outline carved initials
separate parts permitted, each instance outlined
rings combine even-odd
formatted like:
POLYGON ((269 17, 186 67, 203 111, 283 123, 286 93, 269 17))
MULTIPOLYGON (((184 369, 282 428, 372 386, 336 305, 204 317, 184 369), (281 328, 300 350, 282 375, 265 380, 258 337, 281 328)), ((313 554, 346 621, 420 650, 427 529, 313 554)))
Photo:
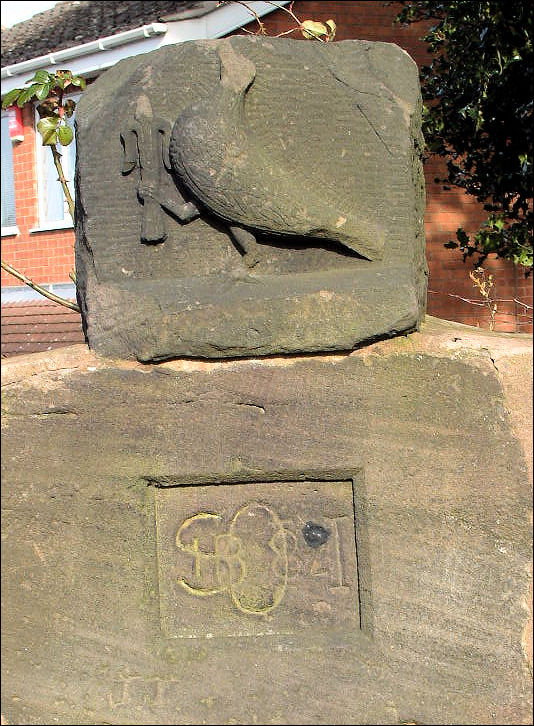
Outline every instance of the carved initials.
POLYGON ((347 517, 323 518, 328 525, 329 539, 317 549, 303 548, 298 553, 299 542, 297 532, 302 530, 301 518, 297 517, 298 522, 282 521, 272 508, 262 503, 250 502, 236 511, 226 531, 221 515, 210 512, 200 512, 184 520, 176 532, 175 544, 178 549, 191 558, 191 571, 178 576, 178 583, 188 594, 198 597, 207 597, 227 593, 238 611, 255 615, 264 615, 279 606, 286 592, 288 582, 295 573, 327 578, 327 586, 331 591, 348 587, 344 577, 340 524, 347 517))
POLYGON ((227 532, 220 532, 221 516, 208 512, 201 512, 186 519, 180 526, 176 535, 176 547, 192 557, 192 577, 179 576, 178 582, 185 591, 194 596, 205 597, 227 592, 238 610, 245 613, 263 615, 275 609, 283 599, 287 585, 287 557, 286 534, 276 513, 266 505, 254 502, 246 505, 235 513, 227 532), (252 519, 259 532, 252 547, 247 533, 252 519), (200 538, 211 538, 214 544, 213 549, 201 549, 200 538))

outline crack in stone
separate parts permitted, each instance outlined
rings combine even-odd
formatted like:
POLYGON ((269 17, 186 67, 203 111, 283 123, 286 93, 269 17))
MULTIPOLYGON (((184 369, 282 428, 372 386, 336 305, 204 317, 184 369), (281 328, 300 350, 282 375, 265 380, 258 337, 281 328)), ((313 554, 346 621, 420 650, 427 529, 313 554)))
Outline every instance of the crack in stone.
POLYGON ((248 402, 237 402, 236 405, 250 408, 258 410, 261 414, 265 414, 265 408, 261 405, 248 402))

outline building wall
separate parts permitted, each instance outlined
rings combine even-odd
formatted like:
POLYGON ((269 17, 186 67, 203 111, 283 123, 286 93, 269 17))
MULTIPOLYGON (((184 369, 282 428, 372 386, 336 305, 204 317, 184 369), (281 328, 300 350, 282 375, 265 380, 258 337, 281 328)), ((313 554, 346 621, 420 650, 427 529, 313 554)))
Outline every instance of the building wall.
MULTIPOLYGON (((74 269, 74 234, 72 229, 67 229, 29 233, 39 225, 37 171, 36 162, 36 135, 33 107, 28 104, 23 110, 24 140, 13 144, 13 160, 15 184, 16 223, 20 234, 2 237, 2 259, 32 279, 35 283, 44 284, 70 282, 69 273, 74 269)), ((16 278, 2 270, 1 275, 1 286, 17 286, 21 284, 16 278)))
MULTIPOLYGON (((467 231, 475 231, 486 216, 482 206, 459 189, 444 190, 433 181, 436 176, 445 176, 442 159, 433 159, 425 165, 427 204, 425 222, 429 276, 428 313, 435 316, 467 324, 488 327, 490 315, 487 307, 468 274, 473 268, 473 261, 463 262, 461 251, 444 248, 444 243, 456 239, 456 229, 462 225, 467 231)), ((359 39, 374 41, 394 42, 407 51, 420 67, 430 62, 430 57, 421 39, 428 24, 419 23, 405 28, 392 22, 402 5, 396 2, 386 3, 382 0, 350 2, 340 0, 327 2, 304 0, 293 4, 293 12, 302 21, 309 19, 323 22, 332 17, 337 25, 336 40, 359 39)), ((493 297, 507 302, 498 302, 494 329, 503 331, 532 332, 532 309, 528 310, 513 300, 532 305, 532 276, 526 278, 522 268, 494 257, 486 261, 484 268, 495 278, 493 297)), ((296 26, 287 12, 279 10, 262 19, 268 35, 276 35, 296 26)), ((256 33, 258 25, 253 21, 246 29, 256 33)), ((300 38, 301 34, 297 31, 288 37, 300 38)))
MULTIPOLYGON (((428 313, 440 317, 472 325, 489 326, 489 310, 469 276, 473 262, 464 263, 460 251, 445 249, 444 243, 454 238, 457 227, 462 226, 468 231, 474 231, 485 216, 481 206, 457 188, 447 192, 434 182, 434 177, 440 174, 440 161, 431 160, 425 167, 427 187, 427 207, 425 219, 429 270, 428 313)), ((74 266, 74 235, 72 229, 32 233, 28 231, 38 225, 38 210, 34 120, 33 109, 26 107, 23 114, 24 140, 13 146, 17 224, 20 235, 2 238, 2 258, 40 284, 69 282, 69 274, 74 266)), ((395 42, 406 50, 420 66, 430 61, 426 46, 419 39, 424 33, 423 23, 404 28, 392 22, 401 5, 393 2, 387 5, 382 1, 325 1, 303 0, 293 4, 294 13, 301 19, 326 20, 333 17, 338 27, 336 39, 361 39, 395 42)), ((485 264, 486 273, 494 275, 493 297, 498 298, 495 325, 496 330, 532 332, 532 312, 518 303, 532 304, 532 276, 526 279, 522 269, 502 260, 490 259, 485 264)), ((263 18, 268 35, 275 35, 295 26, 287 12, 279 10, 263 18)), ((2 286, 20 286, 19 281, 2 271, 2 286)), ((258 26, 253 22, 246 29, 256 31, 258 26)), ((289 37, 299 38, 299 32, 289 37)))

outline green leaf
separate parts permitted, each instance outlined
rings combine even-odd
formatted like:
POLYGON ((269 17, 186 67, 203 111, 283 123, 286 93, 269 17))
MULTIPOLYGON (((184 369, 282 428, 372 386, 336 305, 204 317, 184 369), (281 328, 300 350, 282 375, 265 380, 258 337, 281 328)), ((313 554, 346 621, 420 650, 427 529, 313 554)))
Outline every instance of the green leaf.
POLYGON ((55 145, 57 142, 57 127, 60 121, 59 115, 55 117, 47 117, 40 120, 37 125, 37 128, 42 137, 42 141, 43 145, 55 145))
POLYGON ((72 141, 74 136, 73 131, 71 127, 67 125, 63 125, 59 127, 57 132, 58 138, 61 145, 65 146, 69 145, 72 141))
POLYGON ((5 109, 12 105, 17 99, 22 90, 17 88, 18 89, 13 89, 7 93, 2 102, 2 108, 5 109))
POLYGON ((81 90, 85 90, 86 86, 86 82, 84 78, 79 76, 73 76, 71 80, 72 84, 81 88, 81 90))
POLYGON ((32 78, 32 82, 35 82, 41 84, 45 84, 50 82, 51 77, 49 73, 47 71, 43 70, 38 70, 35 74, 33 80, 32 78))
POLYGON ((36 89, 40 88, 40 85, 34 84, 27 89, 23 89, 19 96, 18 95, 17 104, 19 107, 23 107, 36 93, 36 89))
POLYGON ((42 85, 41 85, 39 90, 36 93, 36 97, 39 101, 43 101, 48 95, 50 91, 50 84, 46 83, 42 85))

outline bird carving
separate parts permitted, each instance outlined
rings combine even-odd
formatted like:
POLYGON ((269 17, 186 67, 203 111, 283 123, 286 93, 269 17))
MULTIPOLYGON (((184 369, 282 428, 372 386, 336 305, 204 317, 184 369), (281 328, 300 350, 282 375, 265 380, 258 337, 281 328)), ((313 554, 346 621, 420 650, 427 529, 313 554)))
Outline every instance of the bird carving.
POLYGON ((353 209, 358 205, 341 203, 332 185, 319 188, 303 173, 300 179, 279 160, 272 160, 269 147, 249 129, 246 101, 256 77, 256 67, 250 59, 239 54, 229 40, 218 43, 217 52, 220 62, 220 82, 208 99, 196 103, 185 109, 174 123, 170 136, 169 159, 172 172, 198 205, 226 222, 234 239, 244 252, 246 263, 253 267, 258 260, 256 233, 285 237, 305 237, 336 242, 367 259, 375 260, 381 257, 384 240, 381 231, 371 221, 361 218, 353 209))

